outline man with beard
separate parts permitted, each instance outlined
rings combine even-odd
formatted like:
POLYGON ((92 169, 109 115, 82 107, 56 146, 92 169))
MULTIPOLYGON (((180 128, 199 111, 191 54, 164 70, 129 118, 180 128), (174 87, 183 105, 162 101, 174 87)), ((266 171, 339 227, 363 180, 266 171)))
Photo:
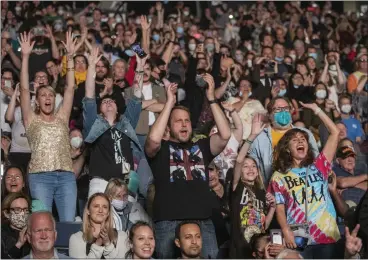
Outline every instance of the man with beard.
MULTIPOLYGON (((161 59, 151 59, 145 64, 143 71, 135 71, 139 74, 143 74, 143 87, 142 91, 143 95, 142 99, 146 101, 144 106, 142 106, 142 109, 136 129, 135 128, 139 141, 143 147, 148 133, 151 127, 154 123, 159 114, 163 110, 166 100, 165 87, 162 80, 166 75, 165 66, 165 62, 161 59)), ((133 89, 129 88, 125 90, 124 98, 130 98, 132 95, 132 90, 133 89)))
MULTIPOLYGON (((106 96, 111 96, 116 102, 118 109, 120 113, 124 113, 125 109, 125 102, 123 97, 119 86, 113 84, 113 79, 107 76, 111 74, 110 71, 110 65, 107 59, 102 56, 100 60, 97 62, 96 67, 95 86, 95 90, 96 102, 99 103, 99 100, 106 96)), ((85 82, 82 82, 78 87, 75 93, 73 104, 73 109, 71 119, 75 119, 77 121, 77 125, 80 126, 82 125, 82 116, 81 116, 83 109, 82 105, 82 101, 85 95, 85 82)))
POLYGON ((46 68, 46 64, 49 60, 54 59, 59 59, 59 53, 57 45, 51 27, 47 25, 46 27, 42 25, 38 25, 31 30, 32 36, 32 41, 35 41, 35 45, 30 56, 29 64, 29 74, 32 78, 36 72, 42 70, 46 68))
POLYGON ((28 220, 27 231, 26 237, 28 241, 32 248, 30 254, 23 259, 72 259, 65 255, 58 253, 54 246, 57 237, 56 224, 55 220, 50 212, 42 211, 38 211, 29 216, 28 220))
POLYGON ((201 258, 200 254, 202 249, 202 238, 201 231, 200 227, 198 223, 194 221, 184 221, 177 225, 175 232, 175 242, 176 246, 180 249, 181 253, 181 257, 179 258, 186 259, 199 259, 201 258))
POLYGON ((196 220, 200 219, 199 223, 203 236, 203 243, 202 254, 207 257, 216 258, 218 250, 214 226, 210 218, 212 214, 211 197, 209 186, 209 180, 208 165, 225 147, 231 135, 230 128, 226 118, 215 98, 214 83, 213 76, 204 73, 203 79, 207 84, 206 95, 219 132, 208 138, 201 139, 196 142, 192 142, 192 127, 188 109, 181 106, 174 107, 176 103, 176 85, 170 85, 167 89, 167 101, 161 113, 153 125, 145 143, 145 151, 155 179, 155 188, 156 192, 153 207, 153 218, 155 222, 156 240, 156 250, 158 258, 174 258, 174 253, 175 227, 184 220, 196 220), (168 140, 163 140, 166 131, 170 134, 168 140))

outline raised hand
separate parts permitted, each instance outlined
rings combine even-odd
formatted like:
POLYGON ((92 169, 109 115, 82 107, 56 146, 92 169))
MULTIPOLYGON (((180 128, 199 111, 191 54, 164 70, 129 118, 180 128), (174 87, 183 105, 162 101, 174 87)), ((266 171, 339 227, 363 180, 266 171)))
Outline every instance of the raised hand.
POLYGON ((140 19, 141 23, 142 30, 147 30, 145 31, 149 30, 150 26, 151 26, 151 22, 149 22, 147 21, 147 17, 145 15, 141 15, 140 19))
POLYGON ((45 36, 50 39, 53 39, 54 37, 51 26, 47 24, 46 27, 46 32, 45 36))
POLYGON ((156 2, 156 11, 159 12, 162 10, 162 3, 160 2, 156 2))
POLYGON ((143 69, 143 68, 146 63, 147 59, 149 59, 150 56, 148 55, 144 56, 146 57, 141 58, 136 54, 135 53, 137 62, 137 68, 142 69, 143 69))
POLYGON ((206 95, 208 100, 213 101, 215 98, 215 85, 213 77, 210 74, 206 73, 203 77, 203 79, 207 82, 208 86, 207 90, 206 91, 206 95))
POLYGON ((357 224, 353 231, 352 230, 351 234, 348 227, 345 227, 345 237, 346 235, 345 249, 349 256, 353 256, 357 254, 361 250, 362 246, 362 240, 358 237, 357 236, 360 226, 361 225, 357 224))
POLYGON ((73 41, 72 34, 72 33, 69 29, 66 33, 66 44, 63 40, 62 43, 66 49, 67 55, 74 55, 81 45, 82 43, 81 41, 78 45, 77 43, 77 39, 76 37, 73 41))
POLYGON ((95 48, 93 48, 89 56, 88 55, 88 59, 89 65, 96 65, 101 58, 103 54, 99 55, 99 48, 97 47, 95 48))
POLYGON ((230 113, 234 111, 236 109, 232 106, 234 105, 228 102, 222 102, 221 104, 222 106, 225 110, 230 112, 230 113))
POLYGON ((23 56, 29 56, 31 53, 33 49, 35 42, 36 41, 32 41, 31 43, 31 33, 24 32, 23 35, 21 32, 20 34, 20 38, 18 38, 18 42, 19 42, 21 48, 21 52, 23 56))
POLYGON ((104 88, 103 92, 105 95, 108 94, 112 94, 113 90, 113 79, 111 78, 107 78, 103 80, 104 88))
POLYGON ((166 90, 167 94, 167 104, 168 104, 172 107, 174 107, 176 102, 176 98, 177 86, 179 86, 175 83, 171 83, 167 88, 166 90))
POLYGON ((305 108, 311 109, 311 110, 315 112, 319 107, 318 106, 316 103, 304 103, 300 101, 299 103, 305 108))
POLYGON ((265 124, 263 120, 264 115, 258 113, 254 115, 252 120, 251 135, 254 138, 258 136, 263 130, 265 128, 265 124))

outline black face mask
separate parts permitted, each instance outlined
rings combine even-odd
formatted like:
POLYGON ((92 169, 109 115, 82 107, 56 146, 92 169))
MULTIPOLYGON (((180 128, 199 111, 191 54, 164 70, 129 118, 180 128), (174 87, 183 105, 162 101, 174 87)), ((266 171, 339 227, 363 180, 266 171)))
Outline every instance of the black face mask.
POLYGON ((166 70, 160 70, 159 77, 160 79, 164 79, 162 78, 166 77, 167 73, 166 70))
POLYGON ((316 46, 316 45, 320 45, 321 43, 320 39, 312 39, 311 42, 312 44, 316 46))
POLYGON ((113 46, 110 44, 106 44, 103 46, 103 50, 108 53, 111 53, 113 50, 113 46))

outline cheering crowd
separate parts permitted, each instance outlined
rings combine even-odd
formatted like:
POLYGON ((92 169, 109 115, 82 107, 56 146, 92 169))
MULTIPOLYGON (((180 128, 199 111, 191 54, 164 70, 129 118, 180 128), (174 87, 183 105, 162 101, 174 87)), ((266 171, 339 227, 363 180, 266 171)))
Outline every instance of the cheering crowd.
POLYGON ((149 2, 148 13, 138 15, 128 2, 86 2, 84 9, 78 10, 75 2, 1 1, 1 154, 2 168, 1 191, 1 258, 14 259, 89 258, 108 259, 226 258, 245 259, 326 258, 368 258, 368 69, 368 11, 337 13, 332 2, 248 2, 149 2), (59 252, 56 247, 57 223, 80 223, 80 231, 70 235, 67 251, 59 252))

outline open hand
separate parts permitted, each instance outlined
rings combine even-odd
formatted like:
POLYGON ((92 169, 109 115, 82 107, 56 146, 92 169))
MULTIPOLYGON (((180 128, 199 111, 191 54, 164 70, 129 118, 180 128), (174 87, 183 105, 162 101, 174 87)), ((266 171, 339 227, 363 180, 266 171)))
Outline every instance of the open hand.
POLYGON ((93 48, 89 56, 88 57, 88 61, 90 65, 92 65, 90 64, 96 65, 101 58, 103 54, 99 55, 99 49, 100 48, 96 47, 94 48, 93 48))
POLYGON ((311 110, 315 112, 319 107, 318 106, 316 103, 304 103, 300 101, 299 103, 305 108, 311 109, 311 110))
POLYGON ((141 23, 142 30, 146 30, 145 31, 149 30, 150 26, 151 26, 151 22, 149 22, 147 21, 147 17, 145 15, 141 15, 140 19, 141 23))
POLYGON ((23 56, 29 56, 31 53, 33 49, 35 42, 36 41, 32 41, 31 43, 31 33, 24 32, 23 35, 21 32, 20 34, 20 38, 18 38, 18 41, 21 47, 21 52, 23 56))
POLYGON ((177 86, 179 86, 175 83, 170 83, 170 84, 167 88, 166 90, 167 94, 167 103, 172 107, 174 107, 176 103, 176 98, 177 86))
POLYGON ((207 82, 208 86, 207 90, 206 91, 207 99, 210 100, 214 100, 215 98, 215 93, 214 89, 215 85, 213 77, 210 74, 206 73, 203 77, 203 79, 207 82))
POLYGON ((258 113, 254 115, 252 121, 251 134, 254 138, 260 134, 263 130, 265 127, 265 125, 263 121, 263 115, 259 113, 258 113))

